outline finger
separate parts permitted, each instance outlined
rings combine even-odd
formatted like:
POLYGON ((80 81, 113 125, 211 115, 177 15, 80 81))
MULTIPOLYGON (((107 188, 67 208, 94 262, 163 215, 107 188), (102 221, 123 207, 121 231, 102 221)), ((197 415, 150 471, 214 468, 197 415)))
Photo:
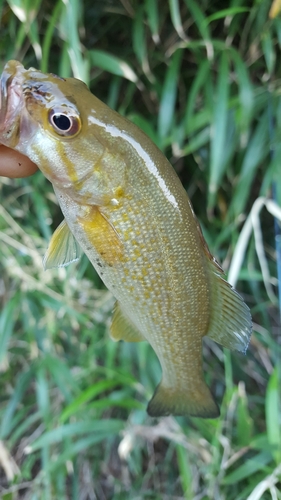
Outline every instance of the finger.
POLYGON ((19 152, 0 144, 0 176, 3 176, 11 178, 18 178, 30 176, 36 172, 38 168, 29 158, 19 152))

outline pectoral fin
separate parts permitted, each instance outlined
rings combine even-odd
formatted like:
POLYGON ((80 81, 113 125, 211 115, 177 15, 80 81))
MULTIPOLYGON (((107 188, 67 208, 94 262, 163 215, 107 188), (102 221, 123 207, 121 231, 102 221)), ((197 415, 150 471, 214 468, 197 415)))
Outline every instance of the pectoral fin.
POLYGON ((53 234, 46 253, 43 259, 44 270, 57 267, 64 267, 75 261, 79 260, 81 253, 81 249, 79 245, 70 230, 65 220, 64 219, 53 234))
POLYGON ((116 302, 113 314, 111 327, 110 328, 110 335, 112 340, 116 341, 123 340, 129 342, 137 342, 145 340, 145 339, 135 326, 132 323, 129 318, 126 317, 122 311, 118 302, 116 302))
POLYGON ((250 311, 243 299, 229 283, 223 279, 223 275, 216 264, 210 261, 212 292, 212 310, 209 330, 207 336, 228 349, 235 350, 245 353, 249 344, 252 330, 252 321, 250 311))
POLYGON ((82 227, 89 241, 100 255, 102 259, 108 264, 112 266, 118 263, 123 257, 123 246, 119 236, 115 229, 107 219, 104 214, 100 212, 99 208, 95 206, 85 207, 85 213, 83 217, 78 217, 77 221, 82 227))

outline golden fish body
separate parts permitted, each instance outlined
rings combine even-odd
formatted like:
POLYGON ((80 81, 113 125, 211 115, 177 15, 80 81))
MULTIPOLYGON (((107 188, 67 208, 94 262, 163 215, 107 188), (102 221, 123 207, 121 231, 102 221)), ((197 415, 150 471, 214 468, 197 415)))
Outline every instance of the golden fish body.
POLYGON ((111 337, 116 340, 138 341, 147 340, 158 356, 162 369, 162 380, 148 406, 148 413, 154 416, 173 414, 215 417, 220 413, 203 378, 202 363, 202 338, 206 335, 226 347, 245 352, 251 335, 251 319, 249 311, 243 300, 223 278, 223 272, 209 252, 187 195, 169 162, 147 136, 133 124, 113 111, 91 94, 86 85, 75 79, 62 79, 54 75, 46 75, 32 68, 26 71, 19 62, 11 61, 5 66, 1 79, 0 142, 19 151, 29 157, 52 183, 66 221, 54 233, 45 260, 45 267, 65 265, 78 257, 77 240, 106 285, 117 299, 111 327, 111 337))

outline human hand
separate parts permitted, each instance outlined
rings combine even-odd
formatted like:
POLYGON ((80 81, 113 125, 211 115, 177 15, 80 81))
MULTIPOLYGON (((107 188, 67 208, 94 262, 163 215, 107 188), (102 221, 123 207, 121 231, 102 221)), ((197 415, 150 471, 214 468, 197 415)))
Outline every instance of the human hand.
POLYGON ((18 178, 27 177, 33 174, 37 171, 37 167, 29 158, 22 154, 17 151, 0 144, 0 176, 3 176, 11 178, 18 178))

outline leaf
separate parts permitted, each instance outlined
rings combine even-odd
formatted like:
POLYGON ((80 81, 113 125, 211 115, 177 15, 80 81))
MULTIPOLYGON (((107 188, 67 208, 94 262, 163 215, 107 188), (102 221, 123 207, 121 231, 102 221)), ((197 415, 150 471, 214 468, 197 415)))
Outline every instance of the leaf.
POLYGON ((187 145, 182 148, 181 154, 182 156, 186 156, 189 154, 194 153, 199 150, 202 146, 206 145, 209 141, 210 133, 209 128, 206 128, 199 132, 195 135, 189 140, 187 145))
POLYGON ((187 104, 185 112, 185 116, 186 132, 188 134, 193 132, 193 128, 191 124, 193 118, 198 114, 197 105, 197 100, 199 96, 199 92, 206 82, 210 76, 210 65, 208 59, 204 60, 199 66, 194 79, 188 93, 188 97, 187 104))
POLYGON ((272 19, 274 18, 280 13, 281 9, 281 1, 279 0, 273 0, 271 6, 269 13, 269 17, 272 19))
POLYGON ((178 34, 180 38, 184 39, 186 38, 182 24, 180 11, 179 0, 169 0, 170 13, 173 25, 178 34))
POLYGON ((34 366, 28 372, 22 373, 18 378, 16 386, 10 399, 7 405, 4 413, 2 418, 0 430, 0 439, 6 439, 13 428, 14 422, 13 418, 16 411, 19 403, 22 399, 30 383, 31 378, 34 373, 34 366))
POLYGON ((63 424, 72 414, 81 410, 82 405, 87 402, 99 395, 99 394, 108 390, 120 384, 120 381, 117 379, 113 380, 104 380, 97 383, 89 387, 85 390, 65 408, 61 415, 60 420, 63 424))
POLYGON ((55 28, 62 11, 63 6, 63 2, 60 0, 58 0, 55 7, 53 9, 52 14, 45 32, 42 47, 42 58, 40 67, 42 72, 48 72, 48 63, 51 46, 52 39, 54 34, 55 28))
POLYGON ((65 7, 62 12, 61 21, 61 26, 63 26, 64 32, 64 37, 67 41, 67 48, 73 73, 75 77, 87 83, 89 82, 89 67, 88 60, 83 57, 79 33, 80 22, 82 11, 81 5, 75 0, 69 0, 63 3, 65 7))
POLYGON ((163 87, 158 118, 158 132, 160 137, 163 141, 171 130, 175 112, 175 106, 177 94, 177 90, 179 74, 180 65, 182 57, 182 51, 178 50, 173 54, 171 61, 167 70, 164 82, 163 87))
POLYGON ((244 13, 246 12, 250 12, 250 9, 245 7, 229 7, 231 8, 223 9, 221 10, 216 12, 210 16, 206 17, 204 21, 206 25, 211 23, 212 21, 228 17, 232 17, 238 14, 244 13))
POLYGON ((64 425, 45 433, 27 448, 26 452, 31 453, 48 445, 60 442, 65 438, 74 438, 82 434, 88 434, 90 440, 90 435, 98 435, 101 433, 114 434, 118 434, 124 426, 124 422, 116 419, 94 420, 92 419, 64 425))
POLYGON ((242 59, 239 53, 233 48, 230 53, 234 63, 238 79, 239 87, 239 98, 240 102, 239 115, 239 121, 238 125, 242 132, 247 131, 250 125, 252 118, 253 114, 254 98, 254 92, 253 87, 251 83, 246 64, 242 59))
POLYGON ((113 55, 101 50, 89 50, 88 53, 90 57, 92 64, 104 70, 116 75, 121 76, 132 82, 137 83, 138 79, 137 75, 127 63, 119 58, 113 55))
POLYGON ((269 443, 274 446, 273 454, 277 464, 281 462, 281 408, 280 385, 281 378, 280 375, 280 367, 277 365, 274 369, 270 377, 267 388, 265 402, 266 420, 267 434, 269 443))
POLYGON ((199 6, 199 2, 195 2, 194 0, 185 0, 186 5, 192 16, 203 39, 204 40, 210 40, 211 38, 209 28, 206 22, 206 19, 202 11, 199 6))
POLYGON ((159 20, 158 5, 157 0, 145 0, 145 8, 147 13, 148 21, 149 26, 152 34, 152 37, 155 43, 159 43, 160 42, 159 33, 159 20))
POLYGON ((234 471, 225 476, 222 480, 222 484, 227 485, 238 483, 244 479, 249 477, 254 474, 258 472, 260 481, 261 479, 263 471, 265 476, 267 470, 265 466, 272 461, 272 454, 263 450, 262 452, 258 454, 254 457, 250 459, 244 460, 242 465, 240 466, 234 471))
POLYGON ((99 443, 104 440, 109 440, 112 434, 114 435, 116 432, 112 433, 110 429, 107 431, 103 431, 83 438, 71 443, 67 443, 66 449, 62 451, 59 455, 55 457, 50 461, 48 463, 47 468, 46 466, 47 471, 54 473, 57 469, 71 460, 76 458, 80 452, 84 452, 89 448, 95 449, 95 445, 99 443))
POLYGON ((177 445, 176 448, 177 455, 177 459, 180 475, 180 479, 184 495, 187 500, 191 499, 193 496, 193 490, 192 483, 193 477, 192 470, 187 449, 180 445, 177 445))
POLYGON ((36 387, 37 403, 41 416, 42 420, 47 424, 50 416, 50 407, 49 392, 49 388, 45 370, 42 366, 37 370, 36 377, 36 387))
POLYGON ((130 121, 131 121, 146 133, 154 143, 160 147, 159 141, 159 137, 154 128, 152 124, 151 120, 148 120, 141 115, 139 114, 134 113, 127 116, 130 121))
POLYGON ((267 72, 271 75, 274 70, 275 63, 276 59, 276 53, 274 49, 273 41, 271 35, 270 31, 266 31, 263 35, 261 39, 261 42, 264 55, 267 67, 267 72))
POLYGON ((248 445, 252 437, 253 427, 253 420, 250 414, 248 406, 248 402, 245 390, 245 386, 240 382, 238 389, 238 393, 239 397, 237 405, 237 439, 239 446, 243 447, 248 445))
POLYGON ((0 314, 0 365, 5 358, 7 353, 8 345, 10 338, 13 332, 14 325, 17 318, 19 302, 20 300, 20 294, 16 294, 5 306, 2 310, 0 314))
POLYGON ((237 216, 242 213, 245 208, 245 205, 249 197, 251 185, 253 181, 256 170, 268 153, 269 148, 268 141, 268 114, 267 109, 260 118, 259 123, 252 135, 247 146, 243 160, 239 180, 235 190, 234 196, 229 210, 237 216))
POLYGON ((225 145, 228 109, 229 87, 229 73, 228 58, 227 54, 223 51, 220 61, 217 87, 215 94, 213 108, 213 121, 211 131, 210 158, 210 174, 209 189, 208 208, 211 209, 214 207, 216 194, 223 175, 226 162, 225 145))
POLYGON ((141 65, 143 66, 147 58, 146 45, 145 33, 144 28, 144 15, 143 8, 139 8, 136 13, 134 21, 133 32, 133 45, 134 51, 141 65))

